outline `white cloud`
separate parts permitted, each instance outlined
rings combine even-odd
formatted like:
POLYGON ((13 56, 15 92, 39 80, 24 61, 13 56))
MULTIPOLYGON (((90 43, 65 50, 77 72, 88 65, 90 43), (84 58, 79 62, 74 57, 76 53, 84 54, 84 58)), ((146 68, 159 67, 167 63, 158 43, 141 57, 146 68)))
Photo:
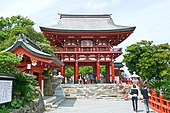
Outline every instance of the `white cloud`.
POLYGON ((17 0, 15 1, 11 0, 7 2, 2 2, 2 4, 0 8, 1 11, 0 16, 4 16, 5 17, 15 15, 23 15, 25 16, 32 15, 37 12, 43 9, 50 7, 50 5, 56 0, 31 0, 27 1, 21 0, 17 0))
POLYGON ((98 9, 106 7, 108 4, 107 2, 101 2, 93 1, 89 1, 87 4, 87 8, 94 9, 98 9))
POLYGON ((112 4, 116 4, 120 3, 120 0, 112 0, 112 4))

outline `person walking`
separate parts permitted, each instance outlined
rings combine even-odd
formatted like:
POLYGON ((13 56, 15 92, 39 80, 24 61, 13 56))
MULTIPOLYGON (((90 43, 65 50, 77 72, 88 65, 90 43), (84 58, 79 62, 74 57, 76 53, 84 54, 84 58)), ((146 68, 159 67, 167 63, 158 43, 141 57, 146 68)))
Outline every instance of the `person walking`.
POLYGON ((149 113, 149 105, 148 107, 149 95, 148 96, 149 92, 146 86, 146 85, 145 83, 142 89, 141 88, 141 93, 143 96, 144 103, 146 111, 146 113, 149 113))
POLYGON ((130 93, 132 96, 132 103, 133 109, 136 113, 138 109, 138 88, 137 90, 135 83, 131 89, 130 93))

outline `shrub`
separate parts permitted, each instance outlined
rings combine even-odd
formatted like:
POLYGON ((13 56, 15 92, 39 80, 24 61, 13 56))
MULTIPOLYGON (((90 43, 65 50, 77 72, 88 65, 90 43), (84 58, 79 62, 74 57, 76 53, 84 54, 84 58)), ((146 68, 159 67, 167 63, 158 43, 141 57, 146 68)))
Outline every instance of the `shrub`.
POLYGON ((9 109, 4 105, 0 108, 0 113, 9 113, 9 109))
POLYGON ((35 78, 28 76, 23 75, 23 74, 20 73, 15 76, 16 78, 16 80, 14 80, 13 87, 13 99, 11 103, 11 106, 14 108, 18 108, 25 104, 34 100, 37 96, 35 87, 37 83, 37 80, 36 82, 35 78))
POLYGON ((150 88, 154 88, 154 90, 157 94, 161 93, 159 92, 162 91, 164 95, 165 99, 166 99, 170 100, 170 82, 169 81, 164 79, 165 80, 153 80, 148 83, 148 87, 150 88))

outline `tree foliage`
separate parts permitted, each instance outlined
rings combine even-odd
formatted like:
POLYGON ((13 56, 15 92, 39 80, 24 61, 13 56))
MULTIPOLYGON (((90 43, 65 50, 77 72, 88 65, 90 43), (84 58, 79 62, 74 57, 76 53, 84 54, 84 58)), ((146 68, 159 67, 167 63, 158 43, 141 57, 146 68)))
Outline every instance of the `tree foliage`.
POLYGON ((19 34, 20 33, 22 33, 28 37, 36 44, 41 47, 44 52, 54 55, 53 52, 53 48, 54 47, 50 46, 50 42, 47 40, 46 39, 42 33, 37 33, 39 32, 35 31, 33 27, 34 23, 34 22, 26 17, 23 17, 19 15, 18 16, 6 17, 7 18, 1 17, 0 20, 0 51, 1 51, 11 46, 15 41, 19 34))
POLYGON ((15 67, 20 63, 21 59, 19 59, 16 55, 9 52, 0 52, 0 73, 11 74, 17 74, 18 72, 18 68, 15 67))
POLYGON ((18 72, 18 68, 16 67, 20 62, 23 59, 18 58, 15 54, 8 52, 0 52, 0 73, 9 74, 15 77, 15 79, 13 83, 13 94, 12 92, 13 98, 11 103, 11 107, 15 108, 19 108, 20 107, 24 104, 28 102, 33 101, 36 97, 35 87, 37 83, 35 79, 32 77, 24 76, 23 74, 19 73, 18 72))
POLYGON ((36 82, 35 78, 28 76, 23 75, 23 74, 20 73, 15 76, 16 79, 14 80, 13 87, 13 99, 11 103, 11 106, 14 108, 19 108, 23 105, 34 100, 37 96, 36 90, 35 87, 37 83, 37 80, 36 82))
MULTIPOLYGON (((79 69, 79 74, 83 75, 84 77, 85 75, 85 74, 89 73, 93 73, 94 75, 93 68, 92 66, 80 66, 79 69)), ((68 79, 69 78, 74 75, 74 67, 72 66, 66 66, 66 70, 65 73, 66 71, 65 75, 68 79)), ((106 69, 105 68, 107 67, 103 66, 100 66, 100 73, 104 74, 105 76, 106 72, 106 69)))
MULTIPOLYGON (((18 108, 25 104, 26 103, 32 101, 36 98, 36 91, 35 86, 37 85, 37 81, 34 78, 26 76, 20 73, 18 73, 18 68, 16 67, 20 62, 23 59, 20 59, 14 54, 7 52, 0 52, 0 73, 10 74, 15 76, 16 79, 14 80, 13 85, 13 98, 11 104, 12 108, 18 108)), ((36 32, 33 28, 34 22, 26 17, 27 18, 25 18, 21 16, 11 16, 13 17, 8 18, 10 17, 5 18, 3 17, 0 18, 0 51, 1 51, 8 48, 9 47, 15 42, 17 37, 18 37, 19 33, 22 33, 28 37, 36 44, 42 45, 41 47, 43 48, 44 52, 51 53, 52 49, 49 42, 46 40, 42 33, 40 33, 36 32)))
POLYGON ((132 46, 127 47, 126 52, 127 52, 124 56, 123 62, 125 62, 128 69, 131 74, 134 72, 136 72, 143 80, 160 79, 168 78, 169 77, 170 69, 170 65, 168 65, 170 61, 170 45, 168 44, 153 45, 153 42, 151 41, 146 41, 142 40, 144 41, 138 42, 135 44, 130 45, 132 46))

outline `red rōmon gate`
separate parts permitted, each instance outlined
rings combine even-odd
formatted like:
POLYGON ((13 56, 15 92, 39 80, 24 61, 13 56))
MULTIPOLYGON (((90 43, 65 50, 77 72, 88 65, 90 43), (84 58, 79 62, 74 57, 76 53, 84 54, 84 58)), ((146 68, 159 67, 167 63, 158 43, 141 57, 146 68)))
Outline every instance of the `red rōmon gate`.
POLYGON ((40 27, 41 31, 43 32, 45 36, 51 43, 51 45, 55 47, 55 53, 56 57, 60 59, 65 64, 61 69, 61 74, 65 76, 65 66, 70 66, 68 65, 74 66, 74 83, 78 83, 78 73, 79 75, 78 68, 80 66, 93 66, 93 72, 94 72, 96 76, 97 82, 100 82, 100 65, 104 65, 106 66, 107 74, 107 82, 114 82, 116 77, 116 78, 120 75, 120 68, 122 67, 115 67, 115 59, 122 54, 121 48, 117 48, 114 46, 116 46, 125 40, 135 30, 135 27, 123 26, 118 25, 114 24, 114 23, 111 17, 111 14, 89 15, 85 15, 63 14, 58 14, 60 15, 60 19, 57 25, 55 25, 47 27, 40 27), (115 70, 117 70, 119 74, 118 75, 117 77, 116 76, 115 74, 115 70))

